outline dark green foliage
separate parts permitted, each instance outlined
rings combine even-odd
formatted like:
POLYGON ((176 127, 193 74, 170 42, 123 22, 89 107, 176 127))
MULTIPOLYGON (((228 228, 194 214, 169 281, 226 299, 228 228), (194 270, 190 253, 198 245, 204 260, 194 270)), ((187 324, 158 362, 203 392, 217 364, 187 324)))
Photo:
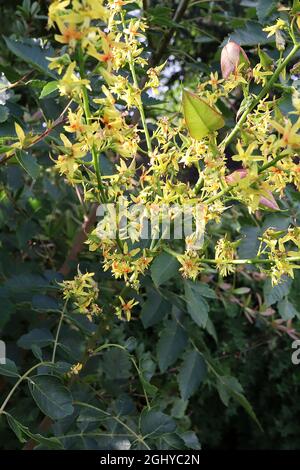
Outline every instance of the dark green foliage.
MULTIPOLYGON (((120 321, 112 312, 111 302, 125 286, 102 270, 100 253, 90 253, 84 244, 77 260, 71 262, 66 278, 73 279, 79 265, 81 272, 94 272, 100 291, 99 305, 103 312, 94 324, 76 311, 72 302, 68 303, 54 359, 53 352, 55 337, 63 306, 60 284, 64 277, 61 268, 88 209, 79 203, 77 193, 57 175, 47 170, 52 165, 46 142, 41 142, 30 152, 21 151, 0 169, 0 337, 7 344, 7 365, 0 364, 0 403, 4 402, 9 392, 24 373, 23 379, 0 418, 0 440, 2 449, 20 449, 30 440, 37 449, 145 449, 256 448, 299 449, 300 405, 297 400, 300 390, 299 366, 291 364, 292 338, 268 321, 273 309, 284 322, 293 318, 293 326, 299 329, 300 309, 300 273, 276 287, 250 267, 223 281, 213 269, 204 272, 201 281, 184 281, 178 272, 179 263, 171 256, 163 252, 154 262, 142 282, 141 294, 131 322, 120 321), (43 436, 37 429, 45 416, 53 420, 43 436), (78 363, 85 364, 79 374, 69 375, 70 368, 78 363), (93 340, 96 330, 100 339, 95 345, 93 340)), ((258 42, 272 55, 275 49, 261 27, 277 19, 273 1, 193 2, 180 24, 173 21, 173 13, 178 1, 153 1, 146 14, 151 25, 147 33, 151 47, 160 43, 163 34, 171 28, 175 28, 174 40, 162 55, 161 62, 171 55, 171 64, 176 66, 166 79, 167 112, 174 113, 178 108, 178 89, 183 78, 192 86, 218 67, 219 47, 229 36, 244 46, 251 60, 256 60, 256 46, 258 42)), ((7 104, 0 106, 0 153, 15 139, 14 120, 21 122, 25 132, 43 133, 42 122, 57 119, 65 105, 58 96, 54 72, 49 71, 47 58, 53 54, 51 38, 46 28, 47 2, 25 1, 1 2, 0 8, 4 37, 0 42, 1 70, 11 82, 26 80, 28 84, 13 88, 7 104), (42 38, 48 45, 39 44, 33 38, 42 38)), ((256 226, 247 212, 236 207, 236 218, 225 215, 223 223, 209 228, 212 245, 219 236, 237 229, 242 240, 238 249, 240 258, 253 257, 257 251, 257 237, 268 225, 281 229, 300 217, 300 201, 292 187, 279 216, 262 217, 256 226)), ((147 113, 156 115, 157 100, 148 99, 147 113)), ((112 163, 102 160, 103 174, 109 174, 112 163)), ((227 110, 226 123, 229 128, 234 121, 234 114, 227 110)), ((54 142, 60 131, 59 125, 52 133, 54 142)), ((194 178, 182 169, 183 178, 194 178)), ((239 97, 233 96, 234 106, 238 105, 239 97)))

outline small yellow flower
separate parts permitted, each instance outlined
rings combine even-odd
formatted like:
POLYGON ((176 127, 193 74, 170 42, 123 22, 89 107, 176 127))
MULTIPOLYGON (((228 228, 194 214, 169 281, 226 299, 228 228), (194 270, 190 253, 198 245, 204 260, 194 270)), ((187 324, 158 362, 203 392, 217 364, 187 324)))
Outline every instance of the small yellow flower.
POLYGON ((215 255, 216 265, 220 272, 221 276, 226 276, 231 273, 235 272, 235 265, 229 262, 235 259, 237 242, 231 242, 225 237, 219 240, 218 240, 215 251, 215 255))
POLYGON ((73 96, 77 96, 81 94, 82 87, 86 87, 90 89, 89 80, 79 78, 75 73, 76 62, 72 62, 67 68, 65 74, 59 82, 58 87, 61 95, 73 96))
POLYGON ((82 370, 83 366, 81 363, 77 363, 77 364, 71 366, 70 370, 69 371, 68 373, 67 371, 67 375, 69 378, 73 376, 74 375, 78 375, 81 370, 82 370))
POLYGON ((245 150, 243 147, 240 140, 238 140, 238 142, 236 146, 236 149, 238 153, 232 157, 232 160, 237 161, 241 161, 245 166, 254 162, 260 161, 263 160, 263 157, 259 155, 253 155, 253 153, 257 148, 258 146, 256 142, 252 142, 245 150))
POLYGON ((120 304, 121 302, 121 307, 117 308, 116 312, 118 316, 121 316, 122 313, 124 313, 127 321, 130 321, 131 319, 131 312, 134 306, 138 304, 138 302, 133 299, 130 300, 126 302, 123 298, 119 296, 120 304))
POLYGON ((276 23, 273 25, 263 28, 263 32, 264 31, 268 33, 267 37, 271 37, 271 36, 276 34, 277 31, 282 30, 286 28, 286 24, 282 19, 278 18, 276 23))
POLYGON ((293 124, 292 123, 289 119, 285 119, 285 126, 283 126, 275 121, 271 121, 271 125, 281 134, 282 134, 282 137, 280 142, 283 148, 284 147, 289 146, 294 149, 299 149, 300 147, 300 137, 299 133, 300 125, 300 118, 295 122, 297 123, 293 124))

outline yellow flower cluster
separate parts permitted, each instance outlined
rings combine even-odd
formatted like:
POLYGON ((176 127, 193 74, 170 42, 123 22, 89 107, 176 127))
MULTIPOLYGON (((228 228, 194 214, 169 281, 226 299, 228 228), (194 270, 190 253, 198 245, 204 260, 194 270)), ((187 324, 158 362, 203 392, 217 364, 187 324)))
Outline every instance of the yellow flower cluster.
POLYGON ((284 275, 294 278, 294 269, 300 268, 299 264, 295 264, 300 261, 300 230, 299 226, 294 228, 289 228, 286 232, 276 231, 270 228, 266 230, 261 239, 261 245, 259 254, 266 254, 271 264, 271 277, 273 285, 275 285, 279 283, 284 275), (296 247, 296 249, 291 249, 296 247))
MULTIPOLYGON (((234 199, 240 201, 254 214, 258 209, 279 210, 275 196, 283 196, 286 185, 292 183, 300 190, 300 171, 296 158, 300 143, 299 136, 300 120, 282 116, 276 99, 271 99, 267 92, 251 106, 255 98, 249 91, 250 77, 263 88, 273 74, 274 64, 265 63, 265 53, 259 49, 260 62, 251 70, 249 60, 238 44, 231 43, 230 47, 240 51, 244 58, 243 64, 238 61, 227 76, 221 79, 215 71, 198 85, 198 95, 212 108, 221 102, 230 108, 233 94, 242 89, 244 98, 236 119, 248 113, 234 136, 239 133, 232 159, 241 167, 231 174, 227 168, 227 136, 222 142, 216 131, 209 132, 201 139, 193 139, 187 130, 180 103, 172 116, 147 117, 143 99, 150 90, 157 93, 165 64, 149 68, 145 48, 147 44, 147 26, 143 17, 141 2, 133 2, 139 6, 134 15, 125 7, 134 0, 54 0, 49 7, 49 28, 55 28, 58 32, 55 37, 61 48, 61 55, 50 60, 49 67, 59 73, 58 87, 60 94, 69 100, 66 123, 61 138, 61 145, 55 145, 55 167, 72 184, 82 183, 85 200, 101 203, 114 203, 122 197, 129 204, 143 205, 146 217, 165 205, 183 206, 187 203, 202 204, 203 235, 208 224, 219 223, 224 215, 227 200, 234 199), (185 167, 194 167, 199 176, 195 185, 180 176, 185 167), (101 174, 102 163, 108 160, 113 164, 113 171, 101 174)), ((115 237, 105 239, 99 238, 97 229, 89 235, 89 249, 102 252, 104 269, 110 270, 115 278, 124 280, 126 284, 138 289, 140 276, 144 274, 164 242, 162 235, 147 248, 136 248, 133 244, 138 241, 139 224, 131 214, 128 221, 134 229, 117 232, 115 237)), ((204 268, 207 243, 194 248, 195 232, 185 237, 183 250, 175 255, 181 264, 180 271, 185 278, 196 279, 204 268)), ((218 241, 212 261, 223 276, 234 272, 237 243, 224 238, 218 241)), ((74 284, 66 285, 66 292, 80 294, 82 302, 78 307, 85 310, 92 304, 91 297, 85 295, 80 282, 91 282, 82 276, 74 284)), ((281 248, 277 247, 272 260, 272 276, 275 283, 283 273, 291 275, 294 265, 284 266, 279 263, 281 248)), ((279 18, 276 24, 265 29, 269 36, 274 34, 281 49, 283 36, 288 30, 287 24, 279 18)), ((129 318, 135 302, 121 299, 119 314, 129 318)), ((104 217, 98 228, 109 230, 111 221, 104 217)), ((295 114, 299 116, 299 104, 295 93, 294 98, 295 114)), ((170 208, 172 223, 177 218, 170 208)))
POLYGON ((97 315, 102 311, 96 302, 98 298, 99 294, 98 285, 93 279, 94 273, 87 273, 83 274, 78 271, 78 275, 72 280, 68 281, 63 281, 61 285, 63 289, 63 296, 66 301, 70 300, 72 301, 76 311, 79 313, 84 314, 91 320, 94 315, 97 315))

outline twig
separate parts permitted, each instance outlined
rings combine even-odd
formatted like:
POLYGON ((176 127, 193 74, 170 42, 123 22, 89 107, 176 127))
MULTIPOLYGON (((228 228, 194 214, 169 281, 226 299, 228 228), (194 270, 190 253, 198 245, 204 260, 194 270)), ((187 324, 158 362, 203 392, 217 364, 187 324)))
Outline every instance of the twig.
POLYGON ((71 248, 63 264, 59 270, 59 272, 65 276, 66 276, 70 273, 72 263, 77 260, 78 256, 82 250, 85 242, 87 238, 88 234, 94 225, 96 220, 97 203, 93 205, 88 215, 84 217, 83 223, 74 240, 71 248))

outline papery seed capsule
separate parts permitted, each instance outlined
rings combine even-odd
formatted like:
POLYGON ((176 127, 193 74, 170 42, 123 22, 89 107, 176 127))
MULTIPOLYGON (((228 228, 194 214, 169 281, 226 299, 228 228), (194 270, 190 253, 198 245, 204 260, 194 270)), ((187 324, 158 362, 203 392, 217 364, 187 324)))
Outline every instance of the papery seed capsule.
POLYGON ((239 169, 226 176, 226 182, 229 184, 234 184, 238 183, 240 179, 242 179, 246 177, 248 173, 248 170, 246 169, 239 169))
POLYGON ((266 191, 266 196, 261 196, 259 203, 263 206, 267 207, 273 210, 280 210, 280 209, 271 191, 266 191))
POLYGON ((221 54, 221 64, 222 78, 227 79, 230 75, 230 74, 235 72, 237 68, 240 64, 244 64, 248 66, 251 64, 245 52, 241 46, 233 41, 229 41, 223 48, 221 54))
POLYGON ((277 30, 275 34, 275 36, 276 48, 280 51, 286 50, 285 49, 286 42, 284 36, 280 30, 277 30))
MULTIPOLYGON (((280 209, 271 191, 267 190, 265 193, 265 196, 261 196, 259 201, 260 205, 267 207, 273 210, 280 210, 280 209)), ((225 177, 227 183, 231 185, 236 185, 240 180, 245 178, 248 174, 248 170, 243 168, 241 169, 235 170, 235 171, 225 177)))

